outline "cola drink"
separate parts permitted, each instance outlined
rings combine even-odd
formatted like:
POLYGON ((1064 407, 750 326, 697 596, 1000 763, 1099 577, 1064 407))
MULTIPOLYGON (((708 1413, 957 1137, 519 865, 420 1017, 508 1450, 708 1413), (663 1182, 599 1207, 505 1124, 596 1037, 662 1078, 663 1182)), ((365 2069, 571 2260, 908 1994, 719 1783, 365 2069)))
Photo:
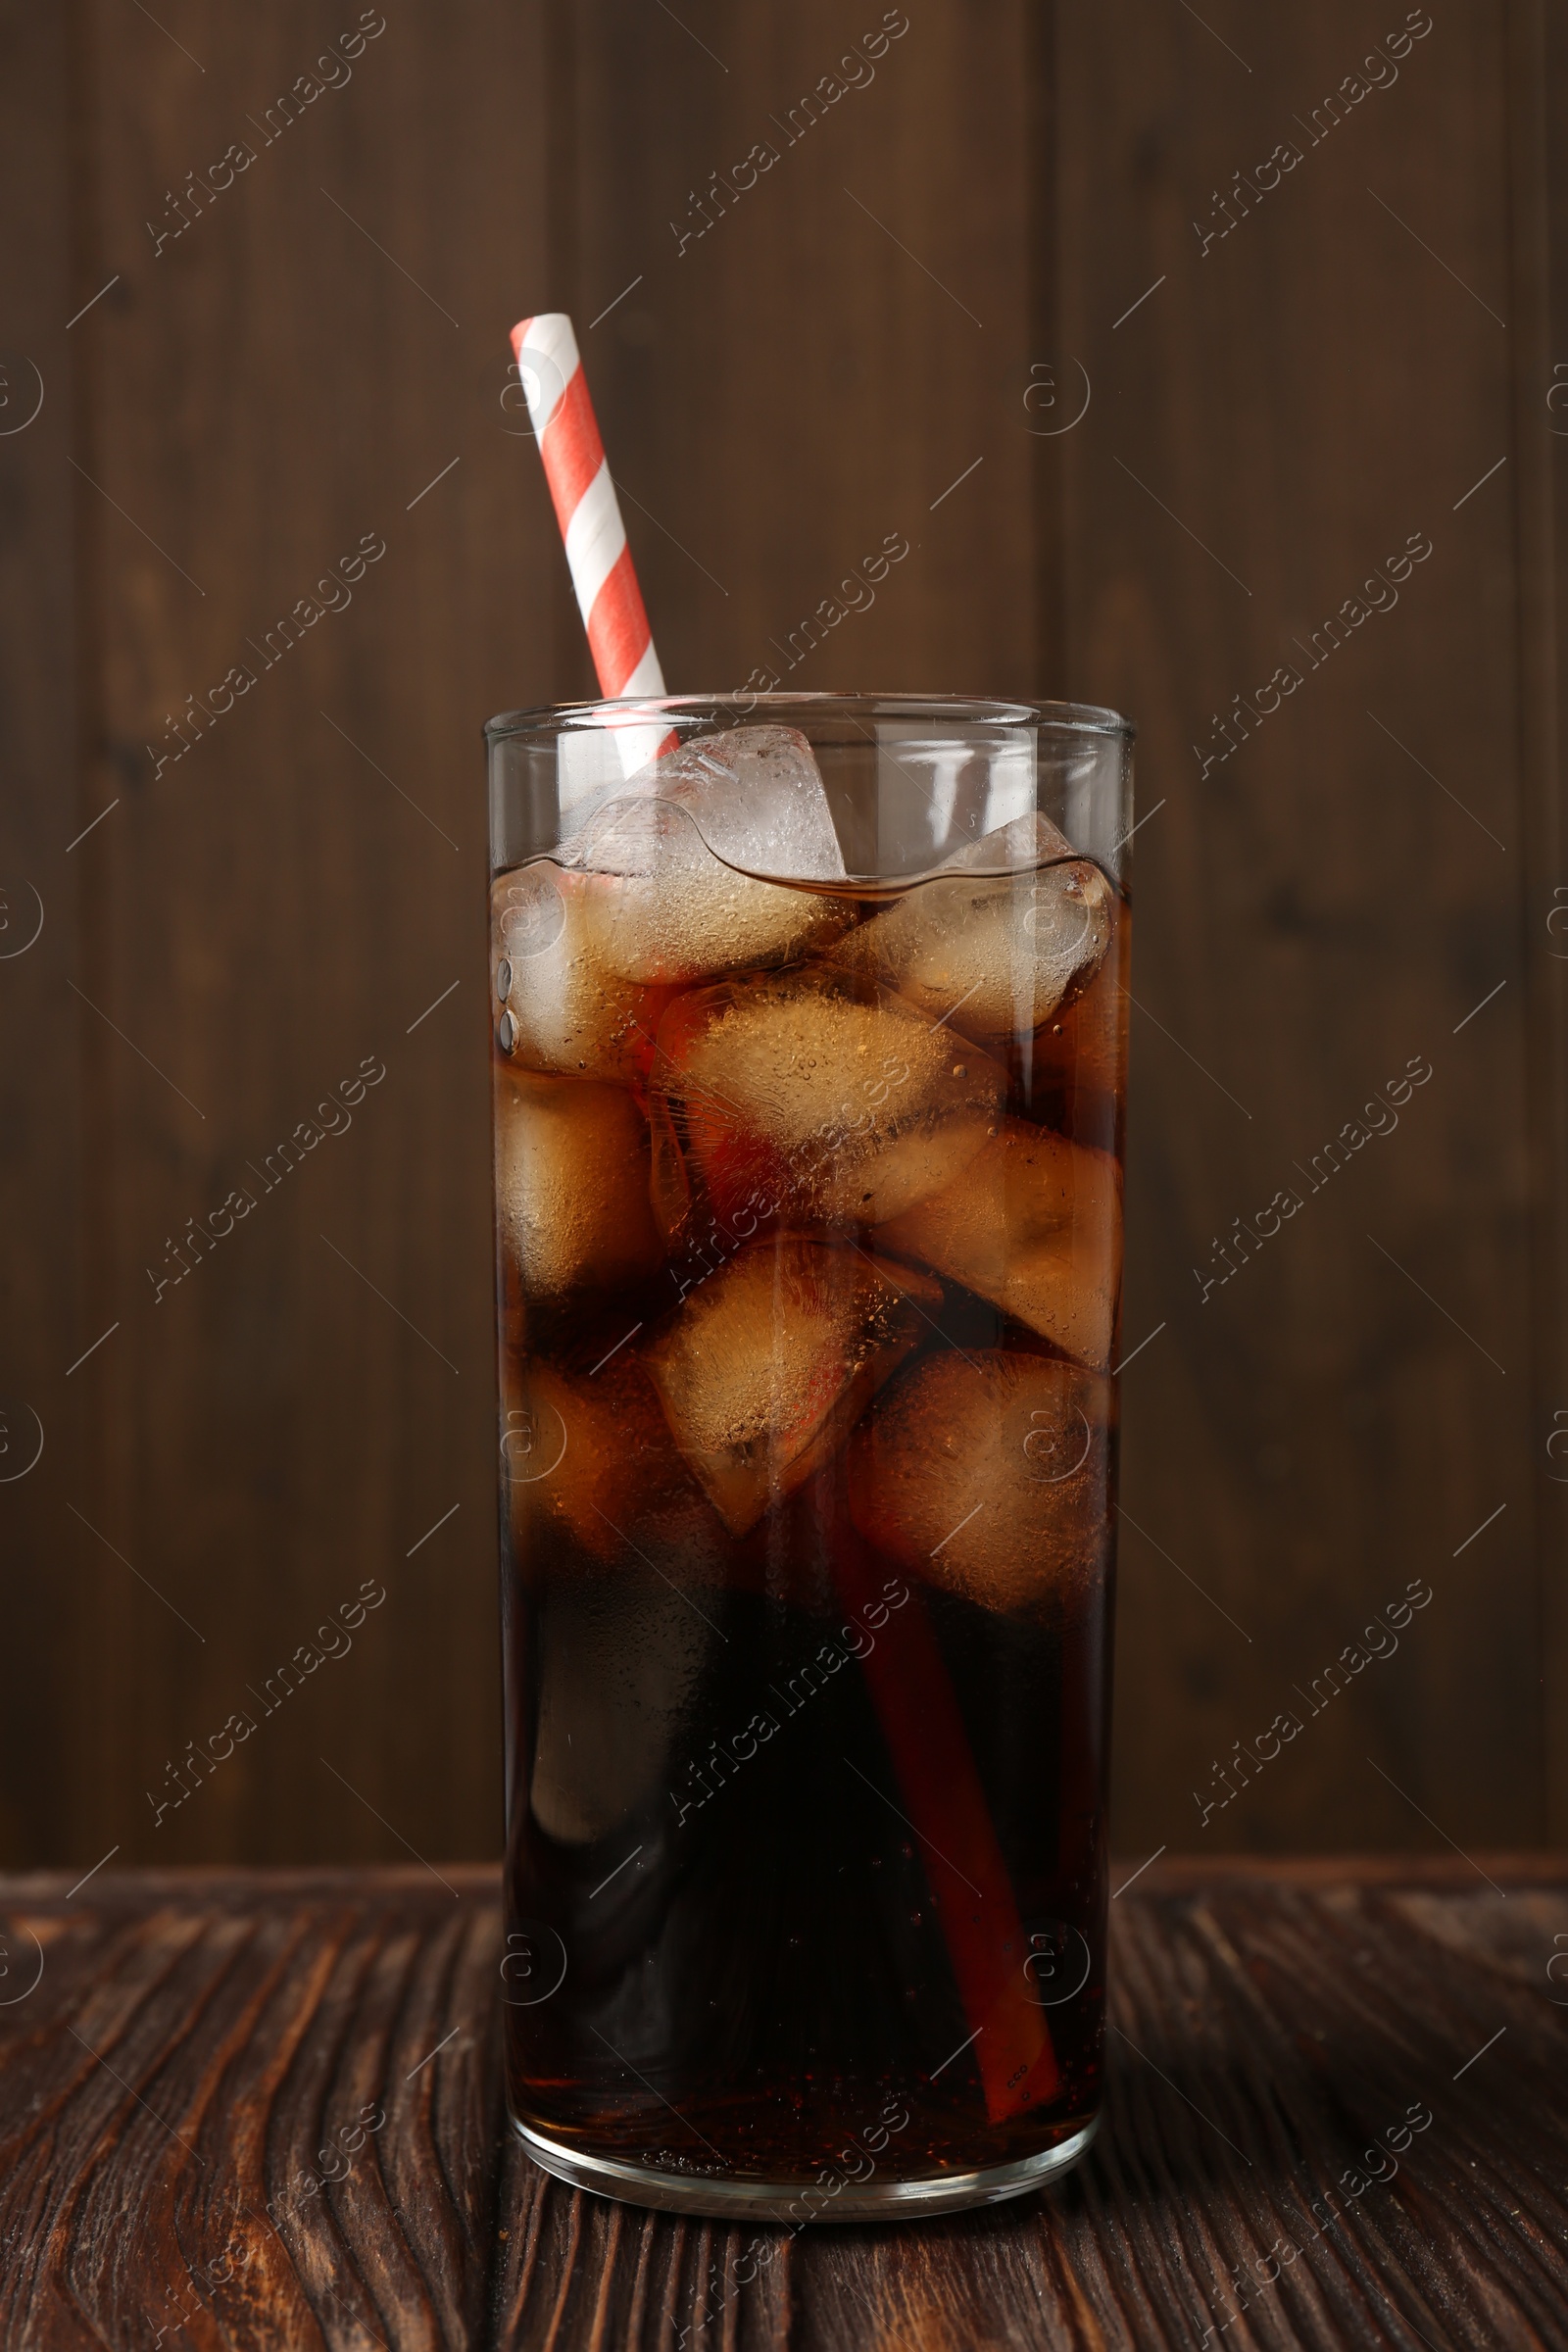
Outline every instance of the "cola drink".
POLYGON ((940 2209, 1018 2192, 1076 2158, 1099 2117, 1104 2000, 1105 1837, 1128 903, 1118 845, 1128 817, 1128 729, 1109 712, 780 697, 760 711, 707 702, 599 708, 493 721, 491 934, 507 1798, 505 2055, 509 2111, 539 2162, 581 2184, 649 2204, 804 2220, 940 2209))

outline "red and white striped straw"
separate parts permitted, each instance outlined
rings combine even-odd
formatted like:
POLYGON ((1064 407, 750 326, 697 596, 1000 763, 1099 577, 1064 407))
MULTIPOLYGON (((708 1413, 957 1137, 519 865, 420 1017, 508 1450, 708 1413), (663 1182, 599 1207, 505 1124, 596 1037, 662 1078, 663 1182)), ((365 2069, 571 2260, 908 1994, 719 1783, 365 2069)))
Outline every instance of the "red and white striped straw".
POLYGON ((663 681, 569 317, 560 313, 535 315, 516 323, 511 338, 603 697, 609 699, 663 695, 663 681))

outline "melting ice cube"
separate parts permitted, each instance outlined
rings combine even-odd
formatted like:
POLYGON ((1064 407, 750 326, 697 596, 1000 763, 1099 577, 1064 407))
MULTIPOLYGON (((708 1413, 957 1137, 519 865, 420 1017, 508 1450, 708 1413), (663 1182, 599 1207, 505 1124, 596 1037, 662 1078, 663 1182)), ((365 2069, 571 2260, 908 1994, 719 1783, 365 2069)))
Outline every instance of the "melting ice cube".
POLYGON ((919 884, 850 932, 829 952, 835 964, 879 978, 929 1014, 983 1042, 1031 1032, 1049 1020, 1064 999, 1086 986, 1101 963, 1110 937, 1114 894, 1096 864, 1073 856, 1070 844, 1047 818, 1033 813, 1003 826, 948 860, 937 876, 919 884))
POLYGON ((841 879, 846 871, 819 772, 805 736, 788 727, 749 726, 687 743, 642 771, 629 787, 602 802, 564 849, 564 860, 591 875, 585 899, 589 935, 606 967, 629 981, 680 984, 753 965, 781 963, 822 947, 845 928, 855 909, 838 897, 781 884, 841 879))
POLYGON ((628 1825, 667 1811, 667 1786, 680 1726, 718 1636, 688 1604, 684 1596, 633 1562, 629 1573, 587 1583, 554 1582, 543 1597, 531 1642, 538 1691, 538 1720, 529 1789, 530 1811, 548 1837, 574 1847, 594 1843, 618 1828, 629 1844, 628 1825))
POLYGON ((1063 1351, 1098 1369, 1108 1363, 1121 1266, 1121 1190, 1118 1166, 1111 1155, 1016 1119, 1006 1120, 1000 1135, 961 1169, 952 1183, 883 1226, 877 1239, 888 1250, 910 1255, 1026 1323, 1063 1351))
POLYGON ((499 876, 492 899, 492 970, 499 1007, 499 1038, 503 1051, 527 1068, 623 1081, 645 1075, 652 1056, 654 1036, 668 990, 634 984, 611 970, 596 953, 585 914, 587 878, 541 860, 499 876))
POLYGON ((649 1377, 633 1355, 623 1351, 593 1374, 568 1374, 536 1359, 509 1369, 502 1457, 514 1538, 523 1558, 554 1530, 568 1536, 580 1561, 634 1567, 637 1561, 680 1588, 716 1584, 722 1579, 727 1541, 710 1505, 676 1446, 649 1377))
POLYGON ((879 1402, 852 1439, 849 1460, 851 1513, 860 1534, 903 1568, 991 1609, 1015 1610, 1049 1598, 1083 1599, 1102 1563, 1107 1524, 1106 1463, 1109 1388, 1105 1379, 1050 1358, 994 1350, 925 1355, 879 1402))
POLYGON ((502 1064, 497 1073, 496 1134, 498 1217, 504 1244, 516 1266, 525 1296, 551 1298, 587 1284, 606 1287, 642 1280, 657 1267, 663 1249, 650 1201, 649 1130, 630 1094, 620 1087, 590 1080, 551 1077, 502 1064))
POLYGON ((831 968, 810 967, 692 991, 672 1003, 662 1024, 650 1091, 656 1133, 656 1195, 664 1223, 674 1225, 689 1202, 693 1173, 718 1218, 744 1234, 769 1216, 876 1224, 947 1185, 998 1131, 1005 1073, 979 1048, 931 1022, 895 995, 831 968))
POLYGON ((786 1236, 752 1244, 690 1295, 663 1335, 644 1355, 677 1444, 733 1534, 744 1534, 776 1499, 792 1491, 827 1459, 873 1394, 915 1345, 941 1301, 940 1286, 909 1269, 882 1264, 858 1250, 786 1236))

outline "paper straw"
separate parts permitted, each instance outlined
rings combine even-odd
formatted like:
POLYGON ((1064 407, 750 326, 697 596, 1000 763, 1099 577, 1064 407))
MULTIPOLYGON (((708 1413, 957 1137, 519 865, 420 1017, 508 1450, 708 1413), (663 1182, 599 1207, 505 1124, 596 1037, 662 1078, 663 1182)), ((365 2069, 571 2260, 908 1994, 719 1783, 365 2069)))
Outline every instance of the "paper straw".
POLYGON ((662 696, 664 685, 569 317, 557 313, 524 318, 512 331, 512 342, 603 697, 662 696))
MULTIPOLYGON (((978 2074, 988 2118, 997 2125, 1058 2096, 1063 2086, 1049 2028, 1024 1970, 1028 1954, 1016 1901, 944 1660, 917 1592, 911 1592, 859 1659, 933 1895, 971 2038, 962 2055, 978 2074)), ((877 1596, 877 1573, 850 1529, 837 1529, 832 1569, 842 1600, 858 1619, 877 1596)))
MULTIPOLYGON (((925 1857, 962 2004, 972 2026, 977 2067, 989 2119, 996 2124, 1053 2097, 1061 2086, 1049 2030, 1026 1989, 1022 1932, 1012 1891, 939 1650, 916 1597, 911 1596, 905 1623, 866 1670, 873 1700, 925 1857), (980 1881, 972 1884, 948 1855, 956 1846, 980 1881)), ((519 320, 511 339, 603 696, 608 700, 663 695, 663 681, 569 317, 556 312, 519 320)), ((619 731, 617 748, 626 776, 679 739, 661 727, 632 724, 619 731)), ((866 1568, 848 1530, 836 1571, 847 1601, 858 1601, 866 1568)))

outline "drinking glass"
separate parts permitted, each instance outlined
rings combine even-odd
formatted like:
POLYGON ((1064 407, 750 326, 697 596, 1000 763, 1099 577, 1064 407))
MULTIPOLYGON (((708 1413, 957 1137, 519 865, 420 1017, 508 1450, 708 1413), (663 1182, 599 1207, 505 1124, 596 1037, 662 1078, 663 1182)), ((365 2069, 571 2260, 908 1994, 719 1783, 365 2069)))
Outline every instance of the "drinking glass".
POLYGON ((507 1841, 504 2010, 507 2103, 530 2154, 565 2180, 640 2204, 787 2223, 938 2212, 1022 2193, 1077 2159, 1100 2118, 1105 1976, 1106 1788, 1115 1490, 1132 728, 1105 709, 907 696, 674 697, 510 713, 489 722, 491 953, 507 1841))

